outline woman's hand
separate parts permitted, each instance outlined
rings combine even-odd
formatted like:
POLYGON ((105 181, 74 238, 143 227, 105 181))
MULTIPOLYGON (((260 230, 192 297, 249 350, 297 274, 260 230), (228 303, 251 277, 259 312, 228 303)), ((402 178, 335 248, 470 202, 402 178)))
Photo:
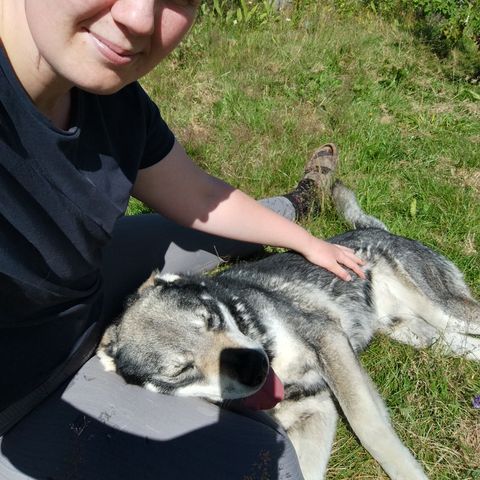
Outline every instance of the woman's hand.
POLYGON ((312 236, 310 243, 304 251, 299 252, 309 261, 330 271, 343 280, 348 281, 352 280, 350 273, 343 267, 346 267, 356 273, 360 278, 365 279, 365 274, 361 267, 365 262, 354 254, 353 250, 347 247, 330 243, 312 236))

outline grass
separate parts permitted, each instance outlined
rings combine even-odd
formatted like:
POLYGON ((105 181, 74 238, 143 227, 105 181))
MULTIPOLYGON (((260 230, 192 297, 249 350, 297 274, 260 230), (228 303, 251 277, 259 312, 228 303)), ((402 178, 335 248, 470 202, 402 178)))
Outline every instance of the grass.
MULTIPOLYGON (((299 180, 306 157, 320 144, 333 140, 341 149, 340 177, 354 188, 365 210, 381 218, 395 233, 415 238, 450 257, 462 270, 475 295, 480 295, 480 86, 462 81, 461 64, 455 54, 441 62, 429 49, 399 27, 368 13, 352 16, 339 12, 330 2, 297 4, 297 11, 271 17, 268 22, 224 22, 207 10, 183 45, 144 80, 144 86, 155 99, 167 121, 194 159, 204 168, 258 198, 287 192, 299 180)), ((417 351, 379 337, 361 358, 387 402, 396 430, 418 457, 432 480, 480 479, 480 411, 472 408, 472 398, 480 393, 480 366, 458 359, 446 359, 431 351, 417 351)), ((328 479, 386 479, 380 468, 361 447, 345 425, 341 424, 328 471, 328 479)), ((304 225, 319 236, 327 237, 347 228, 328 205, 322 216, 308 220, 304 225)), ((131 212, 143 210, 133 201, 131 212)))

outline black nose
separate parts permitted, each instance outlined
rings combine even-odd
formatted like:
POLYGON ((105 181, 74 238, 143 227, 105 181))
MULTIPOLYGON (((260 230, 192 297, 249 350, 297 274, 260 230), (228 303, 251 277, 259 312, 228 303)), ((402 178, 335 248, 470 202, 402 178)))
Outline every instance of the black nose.
POLYGON ((236 378, 240 383, 252 387, 260 386, 264 381, 267 375, 269 366, 268 359, 264 352, 252 349, 229 349, 222 350, 220 360, 221 370, 231 377, 236 378))

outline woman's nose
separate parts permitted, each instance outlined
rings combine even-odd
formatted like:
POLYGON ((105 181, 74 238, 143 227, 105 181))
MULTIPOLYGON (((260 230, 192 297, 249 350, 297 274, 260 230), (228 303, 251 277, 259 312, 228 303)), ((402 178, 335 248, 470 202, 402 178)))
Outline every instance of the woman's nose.
POLYGON ((117 0, 111 8, 111 13, 114 20, 128 29, 130 33, 141 36, 150 35, 154 32, 156 7, 156 0, 117 0))

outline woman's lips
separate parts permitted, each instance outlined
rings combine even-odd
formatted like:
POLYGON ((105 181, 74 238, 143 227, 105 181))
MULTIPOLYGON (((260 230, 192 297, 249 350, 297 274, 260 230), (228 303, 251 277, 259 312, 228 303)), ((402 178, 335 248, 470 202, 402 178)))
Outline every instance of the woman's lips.
POLYGON ((118 65, 125 65, 131 63, 138 54, 138 52, 127 50, 117 45, 98 35, 88 31, 92 39, 94 44, 99 52, 111 63, 118 65))

